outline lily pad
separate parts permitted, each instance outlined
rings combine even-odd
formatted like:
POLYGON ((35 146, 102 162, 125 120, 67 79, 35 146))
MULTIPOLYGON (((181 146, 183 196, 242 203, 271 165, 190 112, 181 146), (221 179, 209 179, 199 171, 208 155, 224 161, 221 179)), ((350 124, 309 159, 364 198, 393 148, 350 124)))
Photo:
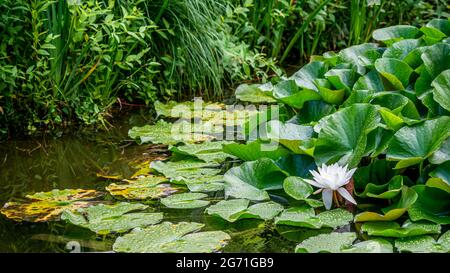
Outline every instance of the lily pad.
POLYGON ((323 212, 316 215, 313 208, 306 206, 300 207, 294 207, 284 210, 275 220, 276 225, 286 225, 318 229, 326 227, 333 228, 344 226, 350 223, 353 219, 353 215, 349 212, 343 209, 336 209, 328 211, 323 212))
POLYGON ((217 175, 213 176, 207 176, 196 178, 188 179, 184 179, 183 181, 184 183, 188 188, 191 192, 213 192, 220 191, 224 190, 224 182, 223 175, 217 175))
POLYGON ((340 253, 343 249, 350 248, 352 244, 356 239, 356 234, 351 232, 347 232, 341 233, 334 232, 334 233, 325 234, 321 234, 317 236, 311 237, 305 240, 301 243, 296 246, 295 251, 297 253, 317 253, 321 252, 336 253, 340 253))
POLYGON ((113 183, 107 186, 106 189, 110 194, 114 196, 118 196, 122 197, 126 199, 136 200, 153 199, 158 199, 170 195, 180 190, 169 183, 163 183, 168 181, 166 177, 150 176, 149 177, 145 177, 134 180, 125 180, 124 183, 120 184, 113 183))
POLYGON ((183 118, 185 119, 200 118, 209 116, 224 109, 225 105, 221 103, 206 103, 201 100, 195 100, 197 101, 181 102, 171 101, 164 103, 157 101, 154 104, 155 109, 158 116, 163 116, 173 118, 183 118))
POLYGON ((304 200, 308 198, 313 192, 313 189, 311 185, 303 180, 301 177, 297 177, 291 176, 285 179, 283 183, 283 187, 286 193, 292 197, 297 200, 304 200))
POLYGON ((267 158, 263 158, 255 161, 246 162, 237 167, 233 167, 224 174, 225 186, 225 195, 237 198, 243 198, 255 201, 269 200, 269 196, 266 190, 274 190, 281 189, 283 181, 287 175, 273 160, 267 158))
POLYGON ((442 224, 450 224, 450 193, 447 192, 439 188, 422 185, 417 185, 411 188, 417 193, 418 197, 416 202, 408 209, 408 213, 411 220, 415 221, 426 220, 431 221, 435 223, 442 224))
POLYGON ((413 69, 406 63, 397 59, 389 58, 381 58, 376 60, 375 65, 376 70, 381 74, 383 78, 389 82, 389 85, 385 85, 385 90, 403 90, 407 87, 409 83, 409 79, 413 71, 413 69))
POLYGON ((59 220, 61 213, 65 210, 74 210, 81 208, 88 207, 99 202, 90 200, 98 197, 104 194, 94 190, 72 189, 68 189, 66 190, 53 190, 49 192, 42 192, 26 196, 29 201, 20 203, 18 202, 8 202, 0 209, 0 213, 4 215, 8 218, 16 221, 39 222, 43 222, 59 220))
POLYGON ((163 120, 159 120, 155 125, 146 125, 142 127, 134 127, 128 131, 129 136, 133 139, 138 139, 140 143, 146 143, 150 142, 156 144, 160 144, 173 145, 177 144, 181 142, 186 143, 190 143, 211 140, 215 138, 209 135, 198 133, 193 133, 191 129, 191 123, 187 122, 183 123, 178 123, 175 127, 172 123, 168 123, 163 120))
POLYGON ((404 39, 411 39, 416 38, 419 34, 420 32, 418 28, 413 26, 407 25, 395 25, 397 26, 392 26, 375 30, 372 36, 375 40, 384 42, 384 43, 389 45, 393 43, 394 42, 404 39))
POLYGON ((250 85, 246 84, 242 84, 236 88, 235 94, 236 98, 241 101, 256 103, 271 103, 276 102, 272 95, 273 86, 265 84, 265 85, 254 84, 250 85))
MULTIPOLYGON (((324 63, 319 61, 313 61, 305 65, 290 77, 288 80, 294 80, 296 85, 301 89, 318 91, 313 81, 319 78, 323 78, 324 74, 326 71, 326 67, 324 63)), ((283 90, 281 93, 278 93, 278 96, 285 97, 286 93, 285 94, 283 90)), ((304 98, 297 97, 296 99, 304 100, 304 98)), ((274 87, 274 94, 282 90, 276 91, 274 87)), ((292 85, 290 81, 288 81, 288 85, 292 85)), ((303 94, 307 95, 308 93, 303 94)), ((297 104, 298 102, 294 103, 297 104)), ((274 96, 277 97, 277 95, 274 96)))
MULTIPOLYGON (((316 88, 313 83, 311 83, 313 87, 308 87, 312 89, 301 89, 298 85, 295 80, 287 80, 279 83, 275 85, 273 93, 275 98, 280 101, 288 105, 297 109, 301 109, 303 107, 304 103, 308 101, 321 100, 322 96, 315 90, 316 88)), ((310 86, 309 83, 304 85, 310 86)))
POLYGON ((440 234, 441 230, 441 226, 440 225, 428 222, 412 222, 408 220, 401 226, 396 222, 369 222, 362 224, 361 231, 366 232, 371 236, 394 237, 399 238, 415 236, 429 234, 440 234))
POLYGON ((367 197, 379 199, 391 199, 397 196, 401 191, 404 183, 403 182, 403 177, 401 176, 394 176, 388 183, 379 185, 371 183, 367 184, 363 192, 361 193, 357 193, 356 195, 360 197, 367 197))
POLYGON ((256 141, 248 142, 245 144, 233 143, 227 144, 223 146, 223 151, 228 154, 232 155, 241 159, 245 161, 251 161, 263 158, 277 159, 288 155, 289 151, 276 143, 268 143, 258 140, 254 140, 256 141))
POLYGON ((421 236, 406 238, 397 239, 395 242, 395 246, 399 252, 403 252, 426 253, 446 253, 450 252, 450 231, 447 231, 436 241, 433 237, 429 236, 421 236))
POLYGON ((450 87, 450 69, 444 71, 440 74, 433 80, 432 85, 434 87, 433 92, 433 97, 435 101, 439 103, 442 107, 448 111, 450 111, 450 91, 449 93, 450 87))
POLYGON ((248 218, 267 220, 271 220, 276 216, 283 210, 283 206, 275 202, 270 201, 268 202, 259 203, 249 206, 249 200, 243 199, 235 199, 231 200, 225 200, 221 201, 216 204, 211 206, 206 209, 206 213, 220 217, 230 222, 234 222, 241 219, 248 218))
POLYGON ((190 160, 169 161, 165 162, 159 161, 155 161, 151 162, 150 167, 153 170, 158 172, 162 174, 173 181, 177 182, 181 182, 185 180, 193 179, 202 177, 207 176, 214 176, 218 174, 221 170, 216 167, 220 166, 216 163, 208 162, 197 161, 188 159, 190 160))
POLYGON ((373 239, 365 241, 360 242, 352 245, 351 247, 342 249, 341 252, 344 253, 393 253, 393 248, 392 244, 388 241, 383 239, 380 239, 376 238, 378 239, 373 239))
POLYGON ((224 141, 217 141, 215 142, 206 142, 198 144, 188 144, 180 146, 174 146, 169 149, 174 153, 181 155, 194 157, 203 161, 207 162, 211 162, 220 163, 224 161, 228 157, 234 157, 222 151, 222 146, 225 144, 229 144, 232 142, 224 141))
POLYGON ((287 123, 284 124, 278 120, 274 120, 267 123, 267 137, 272 141, 276 141, 293 152, 299 154, 306 152, 299 146, 304 142, 312 138, 314 132, 312 126, 296 125, 297 124, 287 123))
POLYGON ((129 212, 146 209, 148 206, 140 204, 124 203, 113 204, 115 205, 107 205, 101 204, 83 209, 79 209, 73 212, 66 210, 62 213, 61 219, 78 226, 89 229, 94 232, 101 235, 113 233, 122 233, 137 227, 142 227, 159 223, 163 218, 163 213, 129 213, 129 212))
POLYGON ((417 193, 413 189, 403 186, 400 199, 398 202, 391 206, 384 209, 382 214, 375 212, 366 211, 360 213, 355 216, 355 222, 376 221, 392 221, 397 219, 403 215, 417 200, 417 193))
POLYGON ((388 160, 392 160, 399 161, 396 166, 397 169, 408 167, 422 162, 440 148, 443 143, 450 135, 450 117, 446 116, 443 116, 432 120, 428 120, 420 124, 408 127, 404 127, 395 133, 387 149, 387 156, 388 160))
POLYGON ((208 205, 209 205, 209 201, 204 200, 200 200, 207 197, 208 197, 208 195, 201 193, 183 193, 181 194, 171 195, 171 196, 161 199, 161 203, 165 206, 169 208, 178 209, 192 209, 204 207, 208 205))
POLYGON ((357 166, 365 153, 367 144, 368 134, 372 131, 379 125, 380 118, 374 105, 366 104, 355 104, 351 106, 344 108, 333 114, 322 119, 320 123, 320 130, 318 138, 316 142, 314 153, 314 157, 318 165, 329 163, 337 162, 341 165, 348 165, 352 168, 357 166))
POLYGON ((154 225, 143 229, 135 229, 130 233, 118 238, 113 245, 113 250, 117 252, 146 253, 206 253, 218 251, 223 247, 230 238, 227 233, 220 231, 195 232, 201 229, 205 225, 191 222, 182 222, 177 224, 173 224, 169 222, 164 222, 158 225, 154 225))

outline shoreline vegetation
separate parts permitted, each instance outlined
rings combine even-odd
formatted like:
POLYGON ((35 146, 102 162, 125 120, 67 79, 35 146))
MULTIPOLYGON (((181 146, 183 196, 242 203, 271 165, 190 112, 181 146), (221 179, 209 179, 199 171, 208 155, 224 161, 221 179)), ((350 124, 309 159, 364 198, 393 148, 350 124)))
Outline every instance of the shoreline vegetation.
POLYGON ((207 100, 221 101, 225 96, 226 90, 232 89, 241 83, 264 82, 277 82, 293 67, 297 68, 309 62, 312 56, 331 50, 338 50, 352 45, 370 41, 373 29, 396 24, 421 25, 433 18, 448 18, 446 1, 320 0, 297 1, 293 0, 184 0, 180 1, 162 0, 149 1, 141 0, 58 0, 52 1, 30 0, 2 0, 0 7, 0 139, 31 135, 61 128, 90 126, 101 129, 113 126, 114 119, 123 108, 151 107, 155 101, 188 100, 195 96, 200 96, 207 100))

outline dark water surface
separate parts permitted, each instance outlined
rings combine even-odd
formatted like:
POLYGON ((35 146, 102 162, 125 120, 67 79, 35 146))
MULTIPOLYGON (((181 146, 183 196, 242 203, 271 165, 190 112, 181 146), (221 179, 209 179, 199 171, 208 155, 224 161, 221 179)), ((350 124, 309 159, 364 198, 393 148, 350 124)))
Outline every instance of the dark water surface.
MULTIPOLYGON (((70 133, 57 138, 48 136, 11 141, 0 143, 0 206, 9 201, 23 200, 25 195, 37 192, 71 188, 94 189, 105 192, 104 187, 112 182, 97 176, 98 173, 109 174, 121 174, 128 178, 135 171, 129 164, 131 160, 141 160, 148 156, 150 145, 139 145, 127 140, 127 131, 133 126, 141 126, 151 122, 150 114, 141 112, 130 114, 117 121, 112 129, 100 132, 84 131, 70 133)), ((153 211, 164 211, 164 219, 171 222, 192 221, 205 223, 205 230, 223 230, 231 235, 232 239, 223 252, 293 252, 295 245, 306 238, 329 230, 316 231, 287 227, 275 227, 272 223, 248 219, 231 224, 221 219, 205 215, 204 209, 190 210, 172 210, 160 207, 159 202, 150 202, 153 211)), ((17 223, 0 214, 0 252, 68 252, 80 246, 82 251, 110 251, 116 236, 98 237, 94 233, 63 222, 35 223, 17 223)), ((217 193, 212 199, 221 199, 223 194, 217 193)), ((113 199, 109 195, 105 198, 113 199)))

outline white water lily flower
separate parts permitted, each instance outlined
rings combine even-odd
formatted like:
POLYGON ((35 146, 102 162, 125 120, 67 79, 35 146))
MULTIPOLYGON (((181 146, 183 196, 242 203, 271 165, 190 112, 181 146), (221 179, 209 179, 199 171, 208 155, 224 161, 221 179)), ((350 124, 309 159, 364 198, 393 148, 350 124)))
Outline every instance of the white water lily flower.
POLYGON ((356 170, 356 168, 349 170, 347 165, 342 167, 336 163, 328 166, 324 164, 318 168, 318 172, 316 171, 309 171, 313 176, 314 180, 307 179, 303 179, 308 183, 320 189, 316 193, 322 192, 322 198, 326 208, 328 211, 331 207, 335 190, 345 199, 354 204, 356 204, 355 200, 352 196, 343 186, 349 183, 353 175, 356 170))

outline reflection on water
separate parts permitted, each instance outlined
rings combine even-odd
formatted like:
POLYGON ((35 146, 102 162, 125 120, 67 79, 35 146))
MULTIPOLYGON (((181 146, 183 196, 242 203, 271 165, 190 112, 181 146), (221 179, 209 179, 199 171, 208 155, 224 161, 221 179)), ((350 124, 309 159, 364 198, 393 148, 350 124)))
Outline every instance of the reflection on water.
MULTIPOLYGON (((140 146, 126 140, 128 129, 132 126, 139 126, 151 122, 149 113, 141 112, 132 114, 119 121, 110 131, 94 132, 76 132, 60 138, 35 138, 24 140, 16 140, 0 143, 0 206, 9 201, 19 200, 27 194, 55 189, 75 188, 103 190, 110 181, 97 177, 97 173, 112 174, 122 174, 129 178, 134 170, 129 166, 130 159, 145 157, 149 146, 144 145, 140 146)), ((42 223, 16 223, 0 215, 0 252, 47 252, 110 251, 115 237, 98 237, 90 231, 60 222, 42 223)), ((232 240, 223 251, 230 252, 292 252, 296 243, 289 236, 281 237, 272 224, 254 220, 242 220, 232 224, 218 218, 207 216, 203 213, 203 209, 184 211, 161 208, 158 202, 149 202, 153 210, 165 212, 165 221, 177 222, 186 221, 202 222, 206 224, 205 230, 223 230, 231 234, 232 240)), ((292 229, 282 231, 291 235, 302 230, 292 229)), ((222 198, 220 194, 211 197, 222 198)))

